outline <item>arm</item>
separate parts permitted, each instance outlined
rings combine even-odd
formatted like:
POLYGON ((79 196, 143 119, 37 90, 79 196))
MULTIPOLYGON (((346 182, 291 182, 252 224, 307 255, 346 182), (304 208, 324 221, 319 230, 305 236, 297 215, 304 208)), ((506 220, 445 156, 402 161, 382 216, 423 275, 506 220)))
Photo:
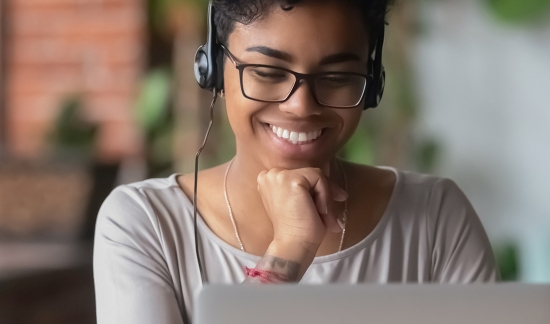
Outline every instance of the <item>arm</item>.
POLYGON ((114 190, 103 204, 99 213, 96 228, 94 247, 94 276, 97 312, 97 323, 102 324, 110 323, 115 324, 123 323, 148 324, 183 324, 182 314, 175 296, 173 285, 164 257, 157 234, 152 225, 150 217, 154 217, 141 193, 134 188, 123 186, 114 190))
POLYGON ((334 209, 333 201, 346 201, 347 193, 336 185, 330 182, 320 169, 305 168, 293 170, 274 169, 260 173, 258 177, 258 189, 268 216, 273 223, 274 237, 264 256, 252 272, 260 277, 254 277, 248 276, 245 282, 299 282, 311 264, 328 230, 335 232, 342 232, 337 220, 338 216, 334 209))
MULTIPOLYGON (((255 269, 266 271, 276 274, 281 277, 274 279, 273 282, 299 282, 312 262, 318 249, 318 246, 303 244, 298 244, 294 245, 290 244, 279 244, 276 242, 272 242, 263 258, 259 261, 255 269)), ((245 281, 245 283, 264 283, 258 278, 248 276, 245 281)))

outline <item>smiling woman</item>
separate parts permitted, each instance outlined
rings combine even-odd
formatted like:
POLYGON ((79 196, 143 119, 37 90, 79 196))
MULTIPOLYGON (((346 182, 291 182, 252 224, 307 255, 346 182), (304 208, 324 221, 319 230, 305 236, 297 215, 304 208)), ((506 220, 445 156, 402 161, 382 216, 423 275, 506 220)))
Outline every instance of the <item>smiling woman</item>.
POLYGON ((275 282, 331 283, 448 282, 459 283, 495 281, 498 277, 491 248, 479 219, 464 194, 451 180, 391 168, 352 164, 334 157, 355 131, 364 108, 377 106, 383 90, 383 71, 380 58, 387 1, 251 1, 217 1, 213 2, 213 28, 218 37, 199 51, 197 70, 200 84, 215 91, 223 90, 228 117, 236 139, 237 153, 228 163, 200 172, 197 198, 198 243, 196 247, 202 261, 199 267, 195 258, 195 239, 193 219, 194 174, 175 174, 165 179, 153 179, 119 187, 105 200, 97 223, 94 264, 99 323, 188 323, 196 293, 202 286, 200 267, 209 283, 275 282), (209 54, 216 54, 220 69, 203 64, 201 51, 210 46, 209 54), (211 71, 219 79, 208 80, 204 71, 211 71))

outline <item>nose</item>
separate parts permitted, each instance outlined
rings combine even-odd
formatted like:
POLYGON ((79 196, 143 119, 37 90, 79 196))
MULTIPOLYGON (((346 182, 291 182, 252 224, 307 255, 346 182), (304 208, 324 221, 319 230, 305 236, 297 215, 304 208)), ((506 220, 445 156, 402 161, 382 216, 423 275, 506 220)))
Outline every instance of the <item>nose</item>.
POLYGON ((290 96, 285 102, 279 104, 279 110, 286 112, 291 113, 299 117, 307 117, 313 115, 320 115, 322 111, 323 107, 319 105, 314 97, 311 86, 306 80, 301 80, 294 91, 290 96))

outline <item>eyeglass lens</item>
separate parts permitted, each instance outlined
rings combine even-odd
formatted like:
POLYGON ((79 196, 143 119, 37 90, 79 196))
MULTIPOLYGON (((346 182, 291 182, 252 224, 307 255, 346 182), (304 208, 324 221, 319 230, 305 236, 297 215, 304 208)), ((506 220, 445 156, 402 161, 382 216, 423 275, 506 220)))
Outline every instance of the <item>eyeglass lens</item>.
MULTIPOLYGON (((246 66, 242 72, 242 80, 243 91, 247 97, 257 100, 272 102, 281 102, 287 99, 296 82, 296 77, 288 71, 272 67, 256 66, 246 66)), ((357 106, 360 102, 363 96, 366 87, 367 81, 365 77, 358 75, 338 73, 332 74, 324 74, 318 77, 314 80, 314 90, 319 103, 327 106, 344 108, 357 106)))

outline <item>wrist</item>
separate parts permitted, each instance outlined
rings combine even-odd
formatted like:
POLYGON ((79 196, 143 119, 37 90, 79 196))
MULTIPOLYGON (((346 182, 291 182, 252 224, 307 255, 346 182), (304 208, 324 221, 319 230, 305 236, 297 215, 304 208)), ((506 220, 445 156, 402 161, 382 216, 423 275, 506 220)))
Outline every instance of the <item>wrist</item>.
POLYGON ((266 255, 270 255, 285 259, 290 260, 297 262, 301 262, 308 259, 313 259, 317 252, 320 244, 294 240, 274 239, 270 244, 266 252, 266 255))
MULTIPOLYGON (((284 260, 298 268, 295 277, 290 276, 291 281, 299 281, 302 277, 313 261, 320 245, 311 243, 292 241, 273 241, 267 249, 266 254, 272 258, 279 260, 284 260)), ((273 270, 278 271, 278 268, 273 270)))

